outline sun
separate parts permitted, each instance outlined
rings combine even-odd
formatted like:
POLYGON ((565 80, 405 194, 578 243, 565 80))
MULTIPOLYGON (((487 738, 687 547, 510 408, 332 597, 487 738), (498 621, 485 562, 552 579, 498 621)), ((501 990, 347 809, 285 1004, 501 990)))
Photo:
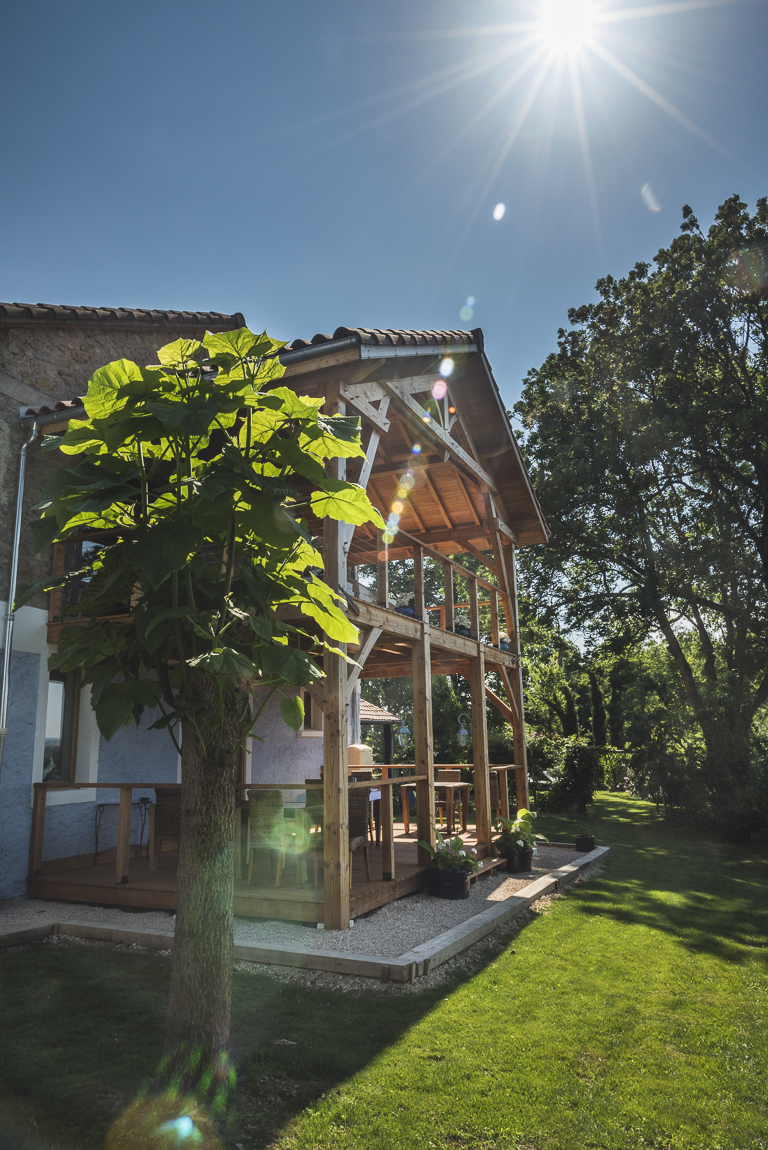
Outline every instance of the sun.
POLYGON ((597 20, 597 13, 594 0, 539 0, 539 17, 537 23, 538 35, 545 47, 559 55, 573 55, 590 44, 597 20))

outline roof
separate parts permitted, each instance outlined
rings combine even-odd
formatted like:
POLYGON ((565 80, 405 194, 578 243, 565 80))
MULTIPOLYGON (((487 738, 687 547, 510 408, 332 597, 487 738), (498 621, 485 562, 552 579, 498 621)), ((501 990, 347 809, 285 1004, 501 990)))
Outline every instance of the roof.
POLYGON ((296 339, 286 346, 281 354, 281 358, 294 351, 344 340, 353 341, 361 345, 383 347, 419 347, 430 348, 447 346, 460 347, 475 344, 482 351, 482 330, 466 331, 432 331, 397 329, 374 329, 338 327, 332 335, 320 333, 313 336, 311 340, 296 339))
POLYGON ((376 723, 380 724, 399 723, 400 718, 364 699, 360 699, 360 719, 361 723, 376 723))
POLYGON ((186 329, 231 330, 245 325, 245 319, 241 313, 228 314, 215 312, 204 312, 56 305, 46 304, 0 303, 0 325, 15 326, 45 325, 61 327, 76 326, 91 326, 127 330, 153 328, 186 329))

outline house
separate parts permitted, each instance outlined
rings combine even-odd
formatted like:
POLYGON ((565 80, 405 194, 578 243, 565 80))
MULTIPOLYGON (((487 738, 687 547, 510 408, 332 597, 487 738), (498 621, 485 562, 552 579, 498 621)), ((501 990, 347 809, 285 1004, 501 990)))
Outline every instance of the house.
MULTIPOLYGON (((325 401, 325 411, 360 416, 365 459, 349 461, 347 477, 362 485, 389 524, 386 534, 329 520, 310 523, 324 554, 326 582, 343 593, 360 639, 348 648, 355 665, 327 653, 323 681, 305 692, 305 728, 297 733, 284 726, 276 709, 267 711, 241 762, 241 788, 280 787, 289 804, 309 779, 324 789, 325 879, 319 889, 297 880, 292 887, 250 886, 242 876, 236 885, 236 912, 321 922, 342 929, 354 915, 420 888, 426 856, 415 842, 433 840, 435 808, 431 702, 431 675, 458 672, 471 682, 476 823, 473 840, 481 857, 490 851, 491 815, 485 703, 488 698, 513 725, 515 761, 495 768, 514 775, 518 805, 527 805, 528 796, 515 582, 515 548, 547 541, 548 533, 484 351, 482 331, 387 331, 338 327, 333 334, 295 341, 281 352, 285 385, 325 401), (381 880, 359 882, 347 853, 347 815, 349 784, 349 746, 360 739, 359 679, 412 675, 414 761, 410 785, 417 792, 417 824, 409 839, 392 827, 394 778, 381 780, 381 880), (388 583, 395 569, 410 582, 405 604, 393 602, 388 583), (462 565, 460 554, 473 556, 477 571, 462 565), (490 671, 497 674, 501 694, 486 681, 490 671), (427 601, 436 584, 441 583, 439 602, 427 601)), ((175 904, 175 870, 170 857, 156 873, 131 849, 146 842, 148 813, 157 788, 182 783, 176 753, 165 733, 148 731, 150 720, 120 731, 108 745, 99 735, 87 697, 70 677, 46 670, 63 622, 58 592, 25 606, 16 614, 8 676, 8 715, 0 781, 0 897, 32 896, 172 908, 175 904)), ((177 338, 242 327, 242 315, 0 304, 0 430, 4 444, 0 494, 0 556, 6 601, 17 528, 19 580, 27 583, 74 563, 68 547, 88 548, 88 541, 54 545, 53 555, 33 557, 27 521, 51 470, 60 464, 55 452, 40 456, 35 428, 54 434, 80 413, 88 378, 101 364, 121 357, 152 363, 158 347, 177 338), (21 459, 26 467, 21 517, 16 514, 21 459)))

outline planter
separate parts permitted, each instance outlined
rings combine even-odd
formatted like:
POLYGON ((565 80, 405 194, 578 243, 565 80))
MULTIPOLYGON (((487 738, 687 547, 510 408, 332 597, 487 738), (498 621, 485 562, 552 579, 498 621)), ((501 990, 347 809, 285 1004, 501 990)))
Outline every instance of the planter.
POLYGON ((467 637, 471 637, 470 629, 462 626, 456 626, 454 629, 454 633, 463 636, 467 637))
POLYGON ((581 835, 575 837, 575 847, 578 852, 592 852, 595 848, 595 835, 581 835))
POLYGON ((433 896, 451 900, 468 899, 470 891, 470 873, 463 871, 447 871, 436 868, 429 868, 427 872, 428 880, 428 893, 433 896))
POLYGON ((499 645, 499 649, 503 651, 508 651, 509 649, 509 644, 510 643, 501 641, 499 645))
POLYGON ((526 851, 513 854, 507 856, 507 864, 506 869, 507 873, 525 873, 530 871, 532 867, 533 851, 526 851))
POLYGON ((415 608, 408 606, 404 606, 400 607, 395 607, 396 612, 405 615, 412 617, 415 617, 415 608))

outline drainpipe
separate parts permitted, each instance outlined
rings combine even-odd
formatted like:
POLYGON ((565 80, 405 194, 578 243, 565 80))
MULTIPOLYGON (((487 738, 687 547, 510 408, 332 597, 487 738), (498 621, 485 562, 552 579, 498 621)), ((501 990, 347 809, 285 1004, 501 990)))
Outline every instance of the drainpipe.
POLYGON ((28 438, 22 446, 20 451, 18 484, 12 552, 10 578, 5 625, 2 676, 0 684, 0 774, 2 770, 4 745, 7 732, 7 717, 9 694, 12 641, 15 617, 14 604, 16 593, 22 522, 26 464, 28 449, 38 436, 39 430, 36 422, 32 427, 28 438))

